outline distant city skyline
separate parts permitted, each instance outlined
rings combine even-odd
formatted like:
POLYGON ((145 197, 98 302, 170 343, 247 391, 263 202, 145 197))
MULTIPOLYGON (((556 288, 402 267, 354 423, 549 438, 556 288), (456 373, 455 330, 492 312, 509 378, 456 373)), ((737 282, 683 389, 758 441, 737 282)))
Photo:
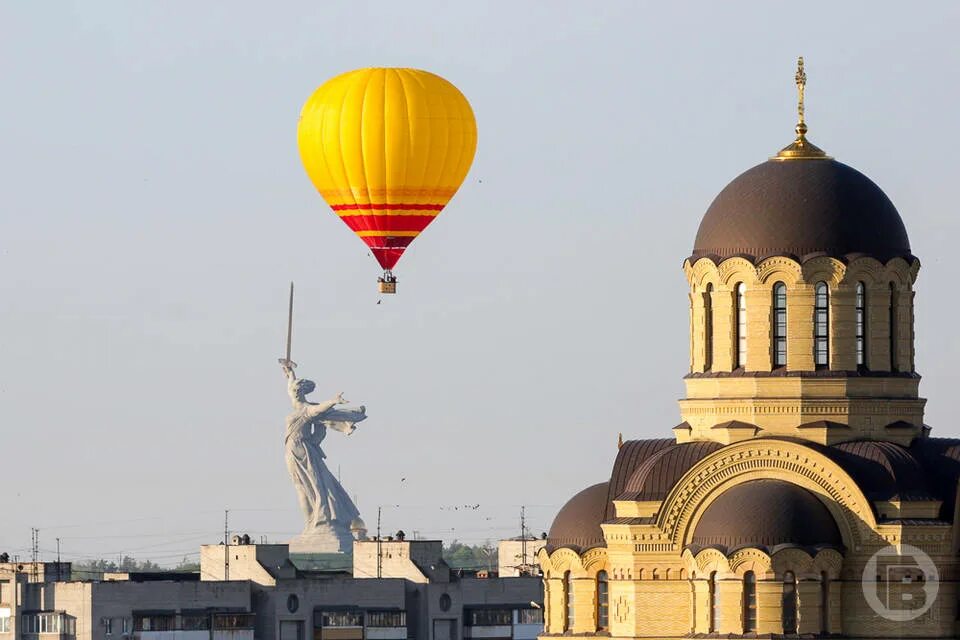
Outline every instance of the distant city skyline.
POLYGON ((6 453, 0 550, 28 559, 31 527, 39 528, 43 559, 51 560, 59 537, 65 561, 126 555, 171 566, 222 536, 224 509, 230 509, 230 529, 279 542, 297 534, 302 522, 283 462, 285 383, 275 360, 283 355, 287 285, 297 283, 295 358, 301 374, 317 381, 316 401, 342 392, 370 416, 350 438, 333 432, 324 443, 328 464, 354 495, 371 534, 383 505, 383 531, 478 544, 520 534, 519 507, 526 504, 529 531, 537 536, 572 492, 606 477, 620 431, 629 438, 671 437, 688 362, 687 291, 681 269, 703 213, 724 185, 792 141, 797 99, 792 79, 797 55, 806 57, 809 140, 875 180, 896 204, 923 265, 917 285, 917 366, 934 436, 958 436, 948 401, 960 344, 950 337, 957 304, 945 292, 959 274, 951 255, 960 226, 953 140, 958 138, 955 34, 960 12, 953 2, 926 3, 922 10, 893 3, 689 5, 618 3, 358 3, 354 2, 205 5, 105 2, 94 5, 0 5, 0 67, 9 91, 0 107, 1 169, 6 179, 0 198, 0 419, 6 453), (462 89, 476 113, 480 141, 473 167, 456 198, 399 263, 399 294, 377 305, 377 264, 316 194, 296 155, 298 109, 315 88, 337 73, 369 65, 420 67, 442 75, 462 89), (577 465, 539 464, 577 455, 577 465))

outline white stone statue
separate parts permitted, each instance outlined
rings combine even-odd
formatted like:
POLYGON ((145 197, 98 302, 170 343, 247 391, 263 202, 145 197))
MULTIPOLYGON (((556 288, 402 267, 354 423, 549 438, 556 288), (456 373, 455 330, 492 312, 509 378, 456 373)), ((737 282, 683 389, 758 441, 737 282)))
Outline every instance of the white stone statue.
POLYGON ((305 526, 302 534, 290 542, 291 552, 351 552, 353 537, 350 524, 359 519, 359 511, 341 484, 324 463, 325 455, 320 445, 325 437, 328 428, 350 435, 356 428, 356 424, 366 418, 364 406, 354 409, 341 409, 336 407, 347 403, 341 392, 333 399, 319 404, 308 401, 305 396, 315 390, 314 382, 296 377, 293 363, 287 358, 281 364, 288 381, 288 392, 293 409, 286 419, 285 452, 286 464, 297 493, 300 506, 305 517, 305 526))

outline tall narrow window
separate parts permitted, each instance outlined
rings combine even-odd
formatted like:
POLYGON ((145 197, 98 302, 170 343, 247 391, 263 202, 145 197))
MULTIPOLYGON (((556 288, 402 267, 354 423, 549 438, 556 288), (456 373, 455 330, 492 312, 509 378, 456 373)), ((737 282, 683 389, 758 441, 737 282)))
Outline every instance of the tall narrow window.
POLYGON ((756 600, 756 581, 754 572, 749 571, 744 574, 743 583, 743 617, 744 633, 756 632, 757 615, 756 600))
POLYGON ((858 368, 866 365, 866 346, 865 337, 866 315, 866 307, 865 286, 863 282, 858 282, 856 286, 856 300, 855 304, 856 324, 856 355, 858 368))
POLYGON ((716 572, 711 572, 708 583, 709 595, 709 632, 714 633, 718 632, 720 613, 719 592, 716 577, 716 572))
POLYGON ((704 370, 709 372, 712 368, 713 348, 713 316, 712 303, 713 285, 708 283, 704 296, 704 370))
POLYGON ((773 344, 772 346, 774 367, 786 366, 787 362, 787 303, 786 286, 781 282, 774 284, 773 293, 773 344))
POLYGON ((783 633, 788 634, 793 634, 797 633, 797 587, 795 574, 788 570, 784 575, 782 598, 782 619, 783 633))
POLYGON ((820 592, 821 598, 821 608, 820 612, 821 624, 821 632, 825 634, 829 633, 829 614, 830 610, 829 603, 830 596, 829 589, 829 577, 827 572, 821 572, 821 588, 820 592))
POLYGON ((566 623, 565 630, 572 630, 574 625, 574 601, 573 580, 570 572, 569 571, 565 573, 564 584, 564 591, 566 603, 566 623))
POLYGON ((898 371, 897 343, 898 343, 897 337, 898 330, 896 292, 894 284, 890 283, 889 287, 890 291, 889 316, 889 334, 890 366, 889 370, 892 372, 898 371))
POLYGON ((597 626, 598 630, 607 630, 609 623, 609 590, 608 577, 606 571, 600 571, 597 575, 597 626))
POLYGON ((744 283, 739 283, 736 288, 736 357, 735 368, 740 367, 745 368, 746 364, 747 347, 746 300, 745 294, 746 288, 744 283))
POLYGON ((824 367, 829 364, 829 293, 828 286, 823 282, 819 282, 815 286, 814 331, 814 361, 817 366, 824 367))

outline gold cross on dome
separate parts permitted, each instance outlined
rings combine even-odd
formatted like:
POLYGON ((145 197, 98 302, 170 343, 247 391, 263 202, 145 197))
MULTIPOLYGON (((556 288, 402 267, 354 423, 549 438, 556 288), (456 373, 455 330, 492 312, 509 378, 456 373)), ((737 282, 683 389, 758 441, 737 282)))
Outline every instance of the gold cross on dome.
POLYGON ((795 75, 795 80, 798 91, 798 109, 799 123, 804 124, 804 91, 807 78, 804 69, 804 61, 802 56, 799 56, 797 64, 797 71, 795 75))

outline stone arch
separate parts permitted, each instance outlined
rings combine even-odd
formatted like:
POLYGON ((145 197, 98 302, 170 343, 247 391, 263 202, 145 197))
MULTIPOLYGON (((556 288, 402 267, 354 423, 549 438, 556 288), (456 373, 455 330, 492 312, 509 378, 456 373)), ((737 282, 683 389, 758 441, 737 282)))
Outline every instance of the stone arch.
POLYGON ((595 579, 598 572, 606 570, 609 575, 610 571, 607 550, 606 548, 601 547, 592 549, 584 553, 581 558, 583 568, 587 576, 595 579))
POLYGON ((813 558, 808 552, 801 548, 792 547, 778 550, 771 555, 772 568, 777 578, 782 578, 787 571, 791 571, 797 576, 810 573, 813 567, 813 558))
POLYGON ((789 288, 804 280, 801 266, 797 261, 786 257, 778 256, 767 258, 760 262, 757 268, 757 279, 759 283, 771 287, 775 282, 780 281, 784 282, 789 288))
POLYGON ((719 275, 717 266, 710 258, 701 258, 691 266, 689 261, 686 262, 684 270, 686 274, 688 281, 694 291, 700 291, 704 289, 708 283, 720 284, 719 275))
POLYGON ((685 553, 690 554, 690 558, 692 566, 691 570, 691 574, 696 573, 696 577, 704 577, 715 571, 719 574, 724 574, 730 572, 730 566, 726 555, 717 549, 713 548, 705 548, 698 552, 695 557, 688 549, 685 553))
POLYGON ((852 285, 861 281, 868 287, 875 287, 882 284, 887 284, 884 275, 885 266, 873 257, 863 256, 855 259, 847 266, 841 283, 852 285))
POLYGON ((663 502, 657 524, 672 541, 681 548, 691 543, 694 530, 706 507, 727 489, 747 481, 758 479, 780 479, 806 489, 818 496, 832 514, 846 546, 854 551, 862 545, 865 530, 875 528, 876 522, 869 502, 851 477, 837 464, 811 447, 795 442, 771 437, 747 440, 727 446, 704 458, 690 469, 677 483, 663 502))
MULTIPOLYGON (((561 575, 569 570, 574 578, 586 577, 587 573, 583 564, 581 556, 571 549, 565 548, 560 548, 547 555, 544 549, 540 551, 548 558, 549 563, 549 577, 556 577, 561 575)), ((547 568, 542 564, 541 565, 544 569, 545 575, 548 574, 547 568)))
POLYGON ((891 282, 900 287, 906 288, 912 286, 916 277, 917 269, 912 268, 911 264, 907 263, 903 258, 898 257, 890 260, 885 266, 886 281, 891 282))
POLYGON ((719 277, 722 284, 729 288, 735 283, 742 282, 749 286, 754 285, 758 282, 757 277, 757 271, 754 265, 747 259, 740 257, 734 257, 726 260, 719 266, 719 277))
POLYGON ((729 561, 730 571, 742 579, 744 574, 752 570, 758 580, 772 577, 773 571, 770 557, 765 551, 755 548, 744 548, 736 551, 729 555, 729 561))
POLYGON ((846 268, 842 262, 834 258, 823 256, 819 256, 806 261, 801 268, 804 282, 811 284, 822 281, 826 282, 831 289, 835 289, 843 278, 846 268))
POLYGON ((811 572, 819 573, 826 572, 830 580, 839 580, 843 566, 843 557, 841 553, 834 549, 821 549, 812 560, 811 572))

